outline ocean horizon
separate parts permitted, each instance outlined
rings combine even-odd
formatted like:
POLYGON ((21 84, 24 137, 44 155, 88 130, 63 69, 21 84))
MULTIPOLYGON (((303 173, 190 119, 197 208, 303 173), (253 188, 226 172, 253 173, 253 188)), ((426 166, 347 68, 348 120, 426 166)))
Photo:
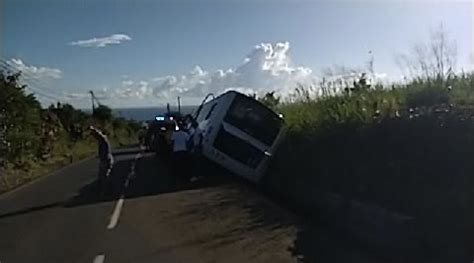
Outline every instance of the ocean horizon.
MULTIPOLYGON (((154 120, 157 115, 161 115, 167 111, 167 107, 139 107, 135 108, 112 108, 112 111, 115 117, 122 117, 126 119, 132 119, 137 121, 141 121, 154 120)), ((199 106, 181 106, 181 113, 185 114, 189 114, 194 112, 194 110, 199 106)), ((170 107, 170 111, 178 111, 178 109, 175 105, 175 107, 170 107)))

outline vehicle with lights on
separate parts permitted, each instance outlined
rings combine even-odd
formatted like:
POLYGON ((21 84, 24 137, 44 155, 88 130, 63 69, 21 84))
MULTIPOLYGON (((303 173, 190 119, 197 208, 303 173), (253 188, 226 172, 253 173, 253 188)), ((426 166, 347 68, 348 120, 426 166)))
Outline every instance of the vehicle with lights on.
POLYGON ((194 114, 194 120, 197 126, 193 136, 193 144, 195 148, 199 149, 198 154, 242 177, 257 183, 262 177, 268 165, 268 161, 274 153, 283 135, 283 120, 282 115, 278 114, 255 99, 235 91, 229 91, 207 102, 207 98, 214 95, 209 94, 194 114))
POLYGON ((151 150, 162 156, 167 155, 171 148, 169 144, 172 132, 178 129, 178 122, 182 120, 183 116, 178 112, 170 112, 155 116, 155 119, 149 123, 147 133, 147 139, 146 141, 150 144, 146 147, 151 150))

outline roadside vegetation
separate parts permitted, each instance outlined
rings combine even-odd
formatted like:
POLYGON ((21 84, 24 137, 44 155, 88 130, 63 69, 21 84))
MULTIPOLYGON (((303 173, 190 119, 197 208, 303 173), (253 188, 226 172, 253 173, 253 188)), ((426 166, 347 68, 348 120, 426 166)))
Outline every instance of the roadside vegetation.
POLYGON ((343 202, 338 204, 323 204, 330 206, 330 214, 327 220, 344 220, 352 225, 350 203, 354 201, 377 206, 415 219, 416 227, 425 242, 434 242, 436 246, 464 248, 464 244, 472 244, 474 214, 471 209, 474 204, 474 73, 454 73, 448 60, 453 58, 437 57, 437 48, 449 48, 435 41, 432 53, 425 54, 423 58, 410 62, 415 75, 404 83, 385 85, 378 83, 370 84, 364 72, 357 75, 357 79, 351 83, 320 82, 318 89, 323 92, 317 96, 312 95, 311 87, 297 87, 292 100, 275 103, 280 99, 271 94, 259 99, 284 115, 286 123, 286 136, 273 160, 264 184, 274 192, 293 203, 318 211, 320 217, 328 216, 326 212, 318 210, 317 199, 326 196, 339 196, 343 202))
POLYGON ((44 109, 34 95, 25 93, 26 86, 22 85, 20 79, 21 73, 9 74, 0 71, 0 193, 11 189, 41 176, 62 166, 95 154, 97 147, 96 142, 89 135, 88 129, 89 125, 95 125, 106 131, 112 144, 117 146, 135 143, 136 133, 140 127, 138 123, 113 116, 109 107, 102 105, 98 106, 92 114, 79 110, 68 104, 56 103, 44 109))

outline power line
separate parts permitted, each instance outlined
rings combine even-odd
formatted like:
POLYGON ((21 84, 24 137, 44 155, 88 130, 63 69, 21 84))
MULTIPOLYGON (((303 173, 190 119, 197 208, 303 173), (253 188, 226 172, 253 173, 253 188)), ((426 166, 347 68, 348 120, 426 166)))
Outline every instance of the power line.
MULTIPOLYGON (((65 95, 64 93, 59 93, 51 88, 52 87, 47 86, 36 76, 32 74, 25 71, 21 71, 21 76, 28 88, 31 88, 39 92, 41 92, 41 94, 48 94, 51 98, 51 96, 55 96, 56 100, 66 100, 65 98, 61 98, 65 95)), ((9 64, 5 61, 0 59, 0 66, 8 71, 12 72, 19 71, 15 67, 9 64)))
MULTIPOLYGON (((53 90, 49 87, 47 88, 41 81, 38 77, 26 71, 23 71, 17 68, 13 65, 4 59, 0 59, 0 68, 2 68, 6 71, 12 73, 21 72, 20 76, 27 85, 26 89, 28 89, 33 93, 47 99, 55 101, 63 101, 67 99, 63 98, 64 94, 60 94, 53 90)), ((99 106, 101 104, 97 97, 93 95, 93 98, 99 106)))
POLYGON ((26 77, 26 79, 36 81, 36 82, 40 80, 39 79, 37 76, 35 76, 27 71, 23 71, 18 69, 4 61, 0 60, 1 67, 6 70, 13 73, 20 72, 21 72, 20 77, 26 77))
POLYGON ((56 99, 53 97, 51 97, 47 95, 40 93, 36 91, 30 90, 31 93, 30 94, 34 95, 36 97, 41 97, 41 99, 45 99, 50 102, 53 103, 61 101, 57 99, 56 99))
MULTIPOLYGON (((58 101, 59 101, 63 100, 58 97, 47 93, 41 89, 36 87, 32 87, 34 86, 30 84, 31 85, 27 85, 26 88, 28 90, 33 94, 37 96, 48 99, 55 102, 58 101)), ((0 67, 11 72, 12 72, 12 68, 9 68, 9 65, 4 63, 5 62, 1 61, 3 65, 0 65, 0 67)), ((41 86, 38 79, 34 79, 32 76, 32 80, 33 80, 39 84, 36 85, 41 86)))
POLYGON ((33 93, 41 96, 44 97, 55 100, 55 101, 59 101, 63 100, 55 96, 44 93, 43 92, 31 87, 27 87, 27 89, 30 89, 33 93))
MULTIPOLYGON (((23 72, 20 75, 28 77, 25 81, 27 85, 27 88, 37 93, 41 96, 50 98, 54 98, 54 100, 62 100, 57 97, 61 97, 63 95, 56 93, 58 92, 53 92, 47 88, 46 87, 38 78, 33 76, 30 74, 23 72), (47 93, 53 93, 51 94, 45 94, 47 93)), ((0 61, 0 67, 9 71, 12 72, 17 69, 1 60, 0 61)))

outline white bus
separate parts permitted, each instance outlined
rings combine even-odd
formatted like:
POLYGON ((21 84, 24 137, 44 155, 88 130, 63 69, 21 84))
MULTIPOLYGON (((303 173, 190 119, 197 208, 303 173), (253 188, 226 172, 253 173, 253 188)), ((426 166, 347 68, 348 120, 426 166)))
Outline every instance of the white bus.
POLYGON ((283 118, 259 102, 252 98, 235 91, 229 91, 202 105, 195 114, 195 118, 197 126, 194 136, 194 145, 199 145, 199 153, 208 159, 229 170, 234 173, 254 182, 258 182, 263 175, 267 167, 269 159, 274 153, 279 142, 282 138, 283 134, 283 118))

